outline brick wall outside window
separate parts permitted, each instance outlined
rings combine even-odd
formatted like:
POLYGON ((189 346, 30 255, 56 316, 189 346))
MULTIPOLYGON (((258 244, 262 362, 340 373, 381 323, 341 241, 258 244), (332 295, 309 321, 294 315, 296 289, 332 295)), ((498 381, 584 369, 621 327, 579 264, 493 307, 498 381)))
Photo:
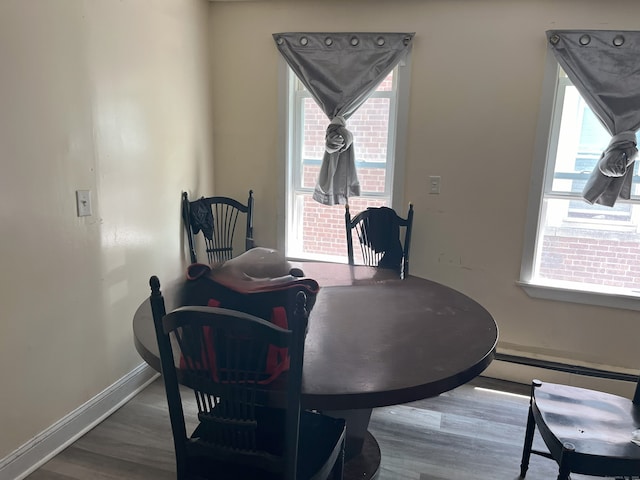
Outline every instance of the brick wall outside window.
MULTIPOLYGON (((325 206, 312 199, 311 194, 305 196, 304 201, 303 228, 303 251, 309 253, 343 256, 347 256, 345 224, 344 215, 346 210, 344 205, 325 206)), ((388 204, 381 199, 357 197, 351 197, 349 201, 351 216, 355 216, 359 212, 370 206, 382 206, 388 204)), ((380 175, 381 169, 364 169, 357 172, 362 186, 366 182, 372 182, 378 184, 382 183, 382 192, 384 188, 384 177, 380 175)), ((305 178, 307 174, 315 183, 320 167, 305 167, 305 178)), ((353 255, 358 258, 359 247, 355 246, 353 255)))
POLYGON ((542 277, 559 280, 634 289, 640 289, 640 242, 631 240, 608 238, 598 238, 599 234, 595 231, 590 239, 584 232, 581 237, 556 235, 544 235, 543 246, 540 268, 540 273, 542 277))
MULTIPOLYGON (((388 116, 390 102, 388 98, 369 98, 347 122, 347 128, 353 133, 356 158, 356 162, 379 162, 382 168, 357 167, 357 171, 362 193, 385 193, 385 165, 387 154, 388 116)), ((304 197, 303 224, 303 251, 307 253, 322 254, 347 257, 344 216, 345 210, 344 205, 325 206, 314 201, 310 193, 304 197)), ((305 164, 303 168, 302 187, 314 189, 320 168, 319 161, 323 158, 325 143, 325 131, 330 121, 311 98, 306 98, 305 105, 304 159, 317 160, 314 164, 305 164)), ((350 209, 352 216, 370 206, 379 206, 388 205, 388 199, 384 197, 372 198, 354 197, 349 199, 350 209)), ((391 78, 390 76, 377 90, 390 90, 391 78)))

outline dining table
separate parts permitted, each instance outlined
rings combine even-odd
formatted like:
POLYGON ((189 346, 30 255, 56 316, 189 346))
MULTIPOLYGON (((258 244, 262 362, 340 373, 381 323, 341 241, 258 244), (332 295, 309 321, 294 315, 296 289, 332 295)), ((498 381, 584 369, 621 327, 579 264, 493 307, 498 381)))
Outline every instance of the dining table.
MULTIPOLYGON (((483 372, 494 358, 498 336, 498 327, 491 314, 479 303, 458 290, 429 279, 411 275, 402 278, 393 270, 336 263, 314 262, 291 262, 298 272, 317 281, 320 287, 310 314, 304 354, 301 406, 346 419, 347 429, 345 479, 374 479, 379 473, 382 455, 378 442, 367 429, 373 408, 406 403, 435 396, 465 384, 483 372)), ((133 317, 134 345, 145 362, 160 372, 160 362, 149 299, 141 303, 133 317)), ((176 293, 181 279, 162 287, 167 311, 178 306, 176 293)))

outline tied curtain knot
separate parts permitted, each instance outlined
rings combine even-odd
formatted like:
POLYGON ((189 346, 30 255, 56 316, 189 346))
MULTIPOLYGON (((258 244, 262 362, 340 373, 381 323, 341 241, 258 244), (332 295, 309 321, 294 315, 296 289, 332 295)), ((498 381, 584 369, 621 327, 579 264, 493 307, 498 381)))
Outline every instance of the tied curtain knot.
POLYGON ((346 120, 341 116, 336 116, 331 121, 326 131, 325 140, 325 149, 327 153, 331 154, 344 152, 353 144, 353 135, 346 127, 346 120))
POLYGON ((360 196, 360 188, 355 163, 353 136, 345 127, 347 119, 367 100, 377 87, 408 53, 412 44, 413 33, 391 32, 284 32, 273 34, 276 46, 290 67, 331 122, 326 131, 325 150, 312 199, 324 205, 346 204, 350 196, 360 196))
POLYGON ((640 31, 594 30, 548 30, 547 35, 549 45, 559 64, 587 104, 605 128, 613 137, 590 174, 582 193, 587 203, 613 207, 618 199, 630 200, 633 183, 633 165, 637 152, 635 133, 640 127, 640 83, 636 77, 640 64, 640 31))
POLYGON ((598 168, 601 173, 608 177, 621 177, 625 175, 628 169, 634 162, 638 152, 635 133, 631 131, 625 131, 613 136, 606 149, 602 154, 598 162, 598 168))

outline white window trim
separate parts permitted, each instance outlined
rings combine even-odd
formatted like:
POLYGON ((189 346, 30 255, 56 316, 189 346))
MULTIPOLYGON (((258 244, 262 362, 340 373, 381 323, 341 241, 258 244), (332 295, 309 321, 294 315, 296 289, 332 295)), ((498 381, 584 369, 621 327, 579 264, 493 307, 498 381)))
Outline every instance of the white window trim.
POLYGON ((547 49, 540 107, 534 147, 534 155, 531 176, 524 240, 520 279, 516 284, 522 287, 530 297, 535 298, 640 311, 640 291, 638 296, 615 293, 613 287, 611 292, 596 291, 587 289, 565 288, 554 285, 547 285, 532 281, 534 260, 536 255, 536 238, 544 192, 544 184, 553 180, 546 173, 547 156, 550 148, 557 144, 558 138, 552 138, 551 128, 553 115, 560 115, 560 112, 555 112, 557 90, 556 85, 559 72, 559 65, 551 51, 547 49))
POLYGON ((288 66, 283 57, 279 54, 278 71, 278 93, 277 97, 278 109, 278 123, 277 160, 277 174, 278 182, 277 189, 278 195, 276 199, 278 207, 276 213, 277 239, 276 244, 279 251, 284 252, 286 243, 286 212, 288 207, 289 189, 291 182, 291 178, 286 176, 288 174, 287 161, 292 151, 292 147, 288 133, 291 128, 288 116, 289 107, 288 84, 289 79, 288 70, 288 66))
MULTIPOLYGON (((284 252, 286 248, 287 211, 292 211, 291 198, 292 177, 293 173, 286 166, 295 146, 294 143, 296 136, 291 130, 296 126, 290 124, 288 113, 291 107, 291 100, 288 94, 291 87, 290 82, 289 68, 284 58, 280 56, 278 68, 278 133, 278 190, 276 223, 277 227, 277 249, 284 252)), ((398 65, 396 97, 397 109, 395 121, 390 123, 390 139, 387 148, 394 153, 391 205, 396 211, 404 211, 407 207, 404 202, 405 160, 406 159, 410 89, 411 67, 411 52, 398 65)))

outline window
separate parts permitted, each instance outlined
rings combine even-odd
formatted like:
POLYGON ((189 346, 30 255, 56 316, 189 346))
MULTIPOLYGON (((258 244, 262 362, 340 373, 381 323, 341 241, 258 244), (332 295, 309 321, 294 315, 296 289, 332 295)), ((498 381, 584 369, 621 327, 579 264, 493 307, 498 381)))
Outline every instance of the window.
MULTIPOLYGON (((287 143, 286 168, 285 251, 288 258, 297 258, 346 262, 347 256, 344 221, 345 205, 325 206, 313 200, 312 196, 324 153, 325 131, 329 121, 304 86, 287 66, 287 143)), ((399 160, 400 149, 396 138, 402 116, 398 112, 407 100, 399 97, 403 76, 407 76, 406 66, 399 66, 390 73, 377 89, 347 122, 347 127, 353 133, 358 177, 361 187, 361 196, 349 198, 350 211, 354 214, 370 206, 391 206, 400 189, 395 187, 402 179, 402 164, 399 160)))
POLYGON ((530 295, 547 298, 640 309, 640 178, 638 174, 638 161, 634 166, 632 196, 629 201, 618 200, 614 208, 589 204, 582 199, 581 192, 602 151, 607 147, 611 137, 554 60, 545 82, 541 114, 536 163, 527 226, 526 242, 522 266, 521 283, 530 295))

